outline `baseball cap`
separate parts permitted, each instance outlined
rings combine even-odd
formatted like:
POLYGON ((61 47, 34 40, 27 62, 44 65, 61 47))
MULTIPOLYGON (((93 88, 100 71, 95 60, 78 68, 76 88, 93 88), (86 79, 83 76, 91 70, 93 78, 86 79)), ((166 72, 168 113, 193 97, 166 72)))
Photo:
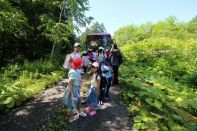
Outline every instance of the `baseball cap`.
POLYGON ((93 61, 92 66, 98 68, 99 66, 98 62, 94 62, 93 61))
POLYGON ((78 47, 79 46, 80 48, 80 43, 76 42, 74 45, 74 47, 78 47))
POLYGON ((105 49, 101 46, 100 45, 99 50, 103 50, 105 49))

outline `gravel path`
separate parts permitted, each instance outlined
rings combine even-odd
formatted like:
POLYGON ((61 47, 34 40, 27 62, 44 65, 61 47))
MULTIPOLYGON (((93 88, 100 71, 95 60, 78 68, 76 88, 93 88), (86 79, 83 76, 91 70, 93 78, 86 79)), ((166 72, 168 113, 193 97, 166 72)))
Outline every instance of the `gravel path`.
POLYGON ((111 100, 105 103, 103 104, 105 105, 100 106, 100 109, 98 110, 96 115, 92 117, 93 116, 88 116, 85 118, 81 118, 70 125, 70 131, 131 131, 132 120, 130 119, 128 115, 127 108, 122 104, 121 104, 119 99, 120 89, 119 87, 111 87, 110 90, 110 96, 111 100))
MULTIPOLYGON (((47 129, 48 120, 56 118, 60 107, 62 107, 62 98, 64 91, 65 87, 63 85, 61 81, 58 85, 48 89, 44 91, 35 98, 34 100, 30 101, 23 106, 19 108, 17 108, 2 116, 0 116, 0 131, 34 131, 42 129, 47 129)), ((120 103, 119 97, 120 89, 119 87, 111 87, 110 90, 110 94, 111 100, 105 103, 101 106, 96 115, 92 117, 88 116, 85 118, 81 118, 69 125, 69 130, 72 131, 130 131, 132 123, 131 122, 132 120, 128 117, 128 113, 126 107, 120 103)))
POLYGON ((48 124, 48 120, 51 118, 55 117, 57 113, 59 108, 62 104, 62 97, 64 93, 65 88, 62 83, 63 82, 59 82, 58 85, 48 89, 42 92, 38 95, 36 97, 34 100, 30 101, 27 103, 22 107, 15 109, 11 111, 7 114, 5 114, 2 116, 0 116, 0 131, 33 131, 41 129, 44 126, 48 124))

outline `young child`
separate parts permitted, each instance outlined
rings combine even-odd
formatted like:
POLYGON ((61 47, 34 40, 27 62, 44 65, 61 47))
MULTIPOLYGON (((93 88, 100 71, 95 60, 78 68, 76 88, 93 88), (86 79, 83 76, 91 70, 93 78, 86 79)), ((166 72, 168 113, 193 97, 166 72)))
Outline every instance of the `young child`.
POLYGON ((96 62, 97 58, 97 50, 95 49, 92 50, 93 62, 96 62))
POLYGON ((90 62, 88 58, 88 55, 86 51, 84 51, 82 55, 82 61, 84 62, 83 69, 84 75, 86 75, 88 67, 89 67, 90 62))
POLYGON ((111 60, 110 55, 111 57, 110 51, 107 49, 105 53, 105 64, 110 63, 111 65, 111 60))
POLYGON ((106 77, 107 81, 107 86, 105 94, 105 99, 109 99, 109 90, 111 86, 111 83, 113 79, 113 70, 111 65, 110 62, 107 62, 104 67, 104 69, 106 65, 108 72, 103 72, 103 75, 106 77))
POLYGON ((97 60, 100 66, 101 64, 104 60, 105 56, 104 49, 103 47, 99 47, 97 60))
POLYGON ((101 79, 99 74, 98 72, 99 64, 97 62, 93 62, 91 66, 92 74, 93 72, 91 79, 91 86, 88 92, 87 99, 87 103, 88 107, 86 107, 86 112, 89 113, 90 116, 94 116, 96 113, 97 108, 98 110, 98 99, 99 91, 100 83, 100 79, 101 79))
POLYGON ((101 82, 102 80, 101 84, 101 88, 102 90, 100 94, 100 98, 99 102, 100 100, 100 105, 102 105, 104 100, 107 99, 108 99, 109 95, 109 89, 111 85, 111 81, 112 77, 111 68, 103 62, 102 61, 101 68, 101 82))
POLYGON ((87 52, 88 55, 87 56, 90 62, 93 63, 93 54, 91 49, 88 49, 88 54, 87 52))
POLYGON ((87 115, 83 112, 80 112, 80 93, 81 77, 79 71, 77 70, 83 66, 83 60, 82 62, 81 58, 73 58, 71 68, 68 73, 68 88, 67 86, 66 91, 64 97, 64 101, 65 105, 67 105, 72 111, 72 113, 70 115, 69 122, 72 122, 78 119, 80 115, 84 117, 87 115))

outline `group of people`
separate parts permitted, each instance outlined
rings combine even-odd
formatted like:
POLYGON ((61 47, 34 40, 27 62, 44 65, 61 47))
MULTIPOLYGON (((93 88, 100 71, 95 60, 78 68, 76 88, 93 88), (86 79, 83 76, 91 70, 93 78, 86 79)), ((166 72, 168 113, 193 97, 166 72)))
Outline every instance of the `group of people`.
POLYGON ((117 44, 112 44, 111 49, 106 51, 103 47, 99 47, 98 50, 89 50, 82 53, 82 56, 80 53, 80 47, 81 47, 79 43, 75 43, 74 46, 74 50, 72 53, 68 54, 65 60, 64 64, 64 68, 69 69, 68 76, 68 85, 65 92, 64 99, 64 103, 73 111, 70 115, 69 122, 76 120, 81 116, 86 117, 88 113, 88 115, 93 116, 96 114, 96 110, 99 109, 99 105, 103 105, 103 102, 108 99, 109 99, 109 90, 112 82, 113 85, 118 85, 118 73, 119 65, 121 64, 119 59, 121 54, 117 46, 117 44), (90 87, 86 97, 86 106, 87 106, 84 111, 80 110, 81 105, 81 101, 80 90, 82 82, 82 75, 86 75, 86 76, 90 75, 90 87))

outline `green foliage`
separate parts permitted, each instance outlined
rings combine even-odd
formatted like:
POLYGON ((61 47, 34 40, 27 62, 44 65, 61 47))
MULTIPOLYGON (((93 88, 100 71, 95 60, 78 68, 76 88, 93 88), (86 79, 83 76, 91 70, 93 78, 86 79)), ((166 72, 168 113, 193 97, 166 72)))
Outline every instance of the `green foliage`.
POLYGON ((39 92, 44 89, 49 85, 51 85, 55 83, 62 78, 64 74, 62 70, 60 72, 58 63, 55 63, 51 61, 43 60, 36 60, 38 61, 30 62, 32 63, 26 61, 23 65, 17 65, 19 64, 11 65, 3 69, 1 69, 1 73, 0 78, 1 76, 0 83, 0 111, 7 109, 12 108, 19 105, 24 101, 32 98, 39 92))
POLYGON ((188 40, 186 39, 191 38, 195 39, 196 37, 196 17, 195 17, 189 22, 188 23, 178 22, 175 17, 171 16, 167 18, 166 19, 166 20, 158 22, 154 24, 153 24, 150 22, 148 22, 139 26, 132 25, 128 25, 117 30, 114 34, 114 39, 116 39, 118 45, 123 45, 127 43, 130 43, 142 41, 151 37, 167 37, 173 39, 184 40, 188 40))
POLYGON ((191 33, 195 34, 196 37, 197 29, 197 16, 196 16, 188 23, 187 28, 187 30, 191 33))
POLYGON ((48 56, 49 53, 53 54, 59 52, 59 50, 63 48, 69 50, 73 43, 73 39, 75 39, 74 30, 78 30, 79 27, 84 26, 89 23, 94 18, 85 16, 85 12, 89 9, 89 0, 1 0, 0 3, 0 44, 0 57, 1 61, 0 66, 4 66, 8 63, 17 62, 22 62, 25 58, 31 60, 48 56))
MULTIPOLYGON (((197 112, 196 102, 197 98, 196 84, 197 56, 196 52, 197 48, 196 44, 197 40, 192 33, 188 32, 187 24, 178 23, 174 17, 170 17, 165 21, 159 22, 151 26, 151 30, 145 38, 142 34, 144 39, 135 41, 129 39, 123 43, 118 44, 123 46, 120 49, 125 57, 125 61, 123 65, 121 65, 120 72, 120 78, 122 87, 124 87, 121 96, 122 100, 127 104, 128 104, 129 112, 133 114, 134 118, 134 129, 157 130, 197 130, 197 120, 196 116, 197 112)), ((135 39, 133 34, 129 38, 135 39)), ((122 34, 123 37, 126 34, 122 34)))

